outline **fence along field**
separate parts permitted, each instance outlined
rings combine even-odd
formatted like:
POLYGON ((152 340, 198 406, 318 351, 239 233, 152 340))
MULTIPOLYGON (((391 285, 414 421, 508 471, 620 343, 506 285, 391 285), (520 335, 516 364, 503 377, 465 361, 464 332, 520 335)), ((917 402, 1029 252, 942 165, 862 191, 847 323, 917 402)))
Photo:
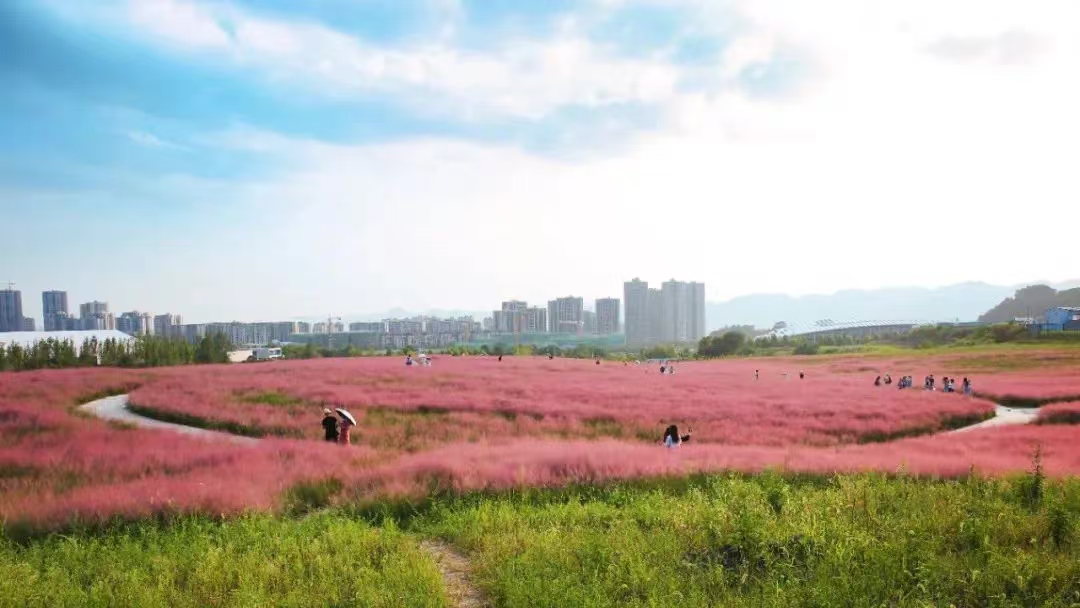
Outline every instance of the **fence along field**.
MULTIPOLYGON (((1048 475, 1080 472, 1080 453, 1073 425, 1052 424, 983 430, 955 435, 936 433, 957 418, 986 416, 990 402, 961 396, 873 386, 873 371, 886 364, 894 379, 906 373, 921 378, 922 368, 875 358, 748 360, 678 364, 676 375, 660 377, 655 369, 604 362, 527 359, 440 358, 432 368, 406 368, 399 359, 336 360, 141 370, 89 369, 0 374, 0 514, 9 532, 51 529, 81 523, 179 513, 233 514, 248 510, 290 509, 300 504, 366 503, 392 497, 420 497, 434 490, 465 490, 561 484, 722 470, 759 471, 768 467, 815 473, 899 469, 927 475, 962 475, 972 467, 990 473, 1025 470, 1036 445, 1040 446, 1048 475), (290 430, 282 438, 271 433, 253 448, 113 425, 73 413, 76 403, 116 390, 132 391, 133 399, 159 408, 176 407, 187 415, 290 430), (346 405, 361 414, 358 445, 346 448, 317 441, 323 403, 346 405), (694 441, 678 450, 664 450, 655 443, 667 422, 695 427, 694 441)), ((938 376, 960 374, 966 369, 946 359, 917 361, 938 376)), ((983 367, 975 378, 977 389, 995 374, 983 367)), ((1063 383, 1077 379, 1062 367, 1063 383)))

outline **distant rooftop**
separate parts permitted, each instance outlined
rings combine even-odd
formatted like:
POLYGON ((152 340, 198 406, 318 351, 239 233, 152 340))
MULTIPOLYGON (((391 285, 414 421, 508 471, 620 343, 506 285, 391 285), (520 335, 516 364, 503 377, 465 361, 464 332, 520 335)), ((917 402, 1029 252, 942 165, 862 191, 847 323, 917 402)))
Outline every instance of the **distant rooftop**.
POLYGON ((838 322, 830 320, 825 320, 809 324, 791 325, 773 330, 757 339, 768 338, 774 336, 778 338, 791 337, 827 332, 834 332, 846 330, 863 328, 912 327, 927 325, 934 325, 938 323, 921 320, 894 320, 854 321, 838 322))

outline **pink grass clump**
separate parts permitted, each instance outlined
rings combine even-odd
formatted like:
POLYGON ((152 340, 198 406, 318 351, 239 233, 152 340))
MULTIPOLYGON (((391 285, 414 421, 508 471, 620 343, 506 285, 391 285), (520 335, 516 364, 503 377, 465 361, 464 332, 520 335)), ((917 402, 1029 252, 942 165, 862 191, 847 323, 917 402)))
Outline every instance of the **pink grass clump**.
POLYGON ((1080 401, 1057 403, 1044 406, 1039 410, 1037 418, 1038 424, 1080 424, 1080 401))
POLYGON ((996 400, 1021 400, 1046 401, 1080 400, 1080 365, 1071 367, 1051 370, 1038 369, 1020 372, 993 374, 980 381, 974 390, 996 400))

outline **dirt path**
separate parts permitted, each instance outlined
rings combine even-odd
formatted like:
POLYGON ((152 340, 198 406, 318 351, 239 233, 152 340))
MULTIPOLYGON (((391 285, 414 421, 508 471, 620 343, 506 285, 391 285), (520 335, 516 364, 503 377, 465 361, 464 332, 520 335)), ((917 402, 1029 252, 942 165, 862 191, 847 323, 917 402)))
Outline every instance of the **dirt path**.
POLYGON ((954 430, 950 433, 958 433, 987 428, 1010 425, 1028 424, 1034 421, 1038 414, 1038 408, 1013 408, 997 405, 994 417, 980 423, 954 430))
POLYGON ((482 592, 473 585, 471 579, 472 568, 467 557, 448 544, 438 540, 425 540, 420 543, 420 548, 426 552, 434 558, 442 575, 452 605, 458 608, 485 608, 493 605, 482 592))
POLYGON ((197 437, 215 440, 223 440, 246 445, 254 445, 258 440, 254 438, 238 436, 226 433, 166 422, 142 416, 131 411, 128 407, 129 395, 118 395, 97 400, 80 406, 80 410, 103 419, 136 426, 142 428, 171 431, 197 437))

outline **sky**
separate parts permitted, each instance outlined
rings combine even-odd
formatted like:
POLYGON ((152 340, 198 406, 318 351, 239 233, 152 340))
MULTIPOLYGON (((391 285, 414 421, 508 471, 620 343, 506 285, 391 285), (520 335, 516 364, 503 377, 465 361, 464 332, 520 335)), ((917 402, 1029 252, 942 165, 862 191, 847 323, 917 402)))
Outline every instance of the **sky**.
POLYGON ((0 7, 0 278, 23 290, 27 316, 40 316, 40 290, 67 289, 72 303, 106 299, 114 309, 182 313, 188 321, 265 320, 403 308, 485 310, 511 298, 543 303, 557 296, 620 297, 625 279, 705 281, 709 301, 760 292, 802 294, 891 286, 937 286, 972 280, 1004 284, 1077 279, 1076 247, 1067 230, 1080 224, 1077 160, 1080 138, 1080 3, 1072 1, 880 0, 415 0, 4 0, 0 7))

